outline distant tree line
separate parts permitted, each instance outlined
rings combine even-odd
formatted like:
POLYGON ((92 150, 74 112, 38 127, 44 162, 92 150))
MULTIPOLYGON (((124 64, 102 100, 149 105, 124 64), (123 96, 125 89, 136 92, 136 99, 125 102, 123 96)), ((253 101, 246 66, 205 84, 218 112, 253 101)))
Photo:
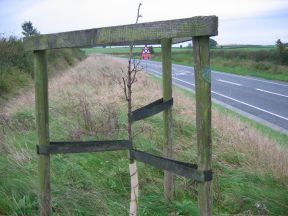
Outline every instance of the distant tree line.
POLYGON ((282 64, 284 65, 288 65, 288 47, 286 42, 286 44, 281 42, 281 41, 279 38, 276 42, 276 44, 277 52, 278 52, 281 63, 282 64))
MULTIPOLYGON (((210 48, 214 48, 218 45, 217 41, 211 38, 209 38, 209 46, 210 48)), ((189 45, 186 46, 186 48, 192 48, 193 47, 191 42, 187 44, 189 45)), ((180 49, 181 48, 184 46, 180 45, 180 49)))
POLYGON ((34 28, 32 22, 30 21, 25 21, 22 25, 22 35, 23 33, 24 37, 28 37, 40 34, 40 32, 36 29, 38 28, 34 28))
POLYGON ((214 48, 218 45, 217 41, 211 38, 209 38, 209 46, 210 48, 214 48))

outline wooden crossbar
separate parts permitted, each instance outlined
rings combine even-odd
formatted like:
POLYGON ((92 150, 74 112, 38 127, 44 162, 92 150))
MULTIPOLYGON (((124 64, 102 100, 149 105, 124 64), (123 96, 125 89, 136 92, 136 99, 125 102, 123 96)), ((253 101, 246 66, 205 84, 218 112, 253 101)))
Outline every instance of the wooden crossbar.
POLYGON ((130 45, 132 42, 134 45, 153 44, 160 44, 162 38, 171 38, 176 40, 173 42, 181 42, 187 40, 192 37, 199 36, 213 36, 218 34, 218 17, 214 16, 198 16, 196 17, 164 21, 153 22, 119 26, 99 28, 84 30, 74 31, 52 34, 46 34, 25 38, 24 43, 25 50, 41 50, 52 49, 67 48, 90 47, 106 45, 115 46, 130 45))
POLYGON ((132 150, 131 152, 132 156, 134 159, 153 166, 159 168, 163 170, 169 171, 181 176, 192 179, 199 182, 211 181, 212 179, 212 170, 203 171, 199 170, 197 164, 192 164, 178 161, 161 157, 137 150, 132 150))
POLYGON ((172 106, 173 104, 173 98, 167 101, 163 102, 163 98, 161 98, 149 104, 134 111, 129 116, 129 121, 132 122, 140 120, 151 116, 159 113, 172 106))
POLYGON ((50 142, 50 145, 37 145, 37 153, 40 154, 57 154, 74 153, 95 152, 110 151, 121 150, 125 150, 130 148, 132 143, 128 140, 114 140, 110 141, 104 140, 106 141, 70 141, 54 142, 50 142))

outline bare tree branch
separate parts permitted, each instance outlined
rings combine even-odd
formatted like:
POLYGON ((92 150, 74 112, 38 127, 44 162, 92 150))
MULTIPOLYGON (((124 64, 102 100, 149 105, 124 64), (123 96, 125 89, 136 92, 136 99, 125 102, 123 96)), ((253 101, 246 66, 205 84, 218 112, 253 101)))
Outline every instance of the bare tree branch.
POLYGON ((127 93, 126 84, 125 78, 122 77, 123 83, 123 88, 125 96, 125 98, 128 102, 128 97, 127 93))
POLYGON ((142 17, 142 15, 140 15, 140 8, 142 4, 140 2, 139 4, 137 14, 136 22, 135 23, 137 24, 140 17, 142 17))

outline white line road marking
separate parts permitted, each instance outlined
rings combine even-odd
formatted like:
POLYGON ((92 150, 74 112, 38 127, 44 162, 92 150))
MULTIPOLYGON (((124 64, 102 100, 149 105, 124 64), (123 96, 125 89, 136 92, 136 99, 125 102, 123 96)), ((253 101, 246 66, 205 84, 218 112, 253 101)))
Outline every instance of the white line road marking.
MULTIPOLYGON (((173 80, 177 80, 192 86, 194 86, 196 85, 189 82, 185 81, 184 81, 175 77, 173 77, 173 80)), ((153 71, 153 73, 155 73, 161 76, 162 78, 162 74, 157 71, 149 69, 151 70, 149 71, 153 71)))
POLYGON ((279 94, 279 93, 272 92, 265 90, 256 88, 258 89, 255 90, 260 91, 272 94, 284 97, 287 97, 288 99, 288 95, 279 94))
POLYGON ((174 74, 179 75, 181 76, 182 75, 187 75, 187 72, 177 72, 174 74))
POLYGON ((217 81, 218 81, 230 84, 240 86, 242 86, 242 84, 240 84, 233 82, 220 79, 217 79, 217 81))
MULTIPOLYGON (((285 120, 288 121, 288 118, 285 117, 271 112, 258 107, 252 105, 236 99, 230 97, 219 93, 214 91, 210 91, 213 93, 223 97, 234 101, 245 105, 261 111, 277 117, 285 120)), ((174 79, 190 85, 193 86, 195 86, 195 84, 190 83, 176 78, 172 78, 174 79)), ((162 76, 163 75, 157 72, 154 73, 156 73, 162 76)))
POLYGON ((262 80, 254 78, 244 77, 240 77, 242 78, 249 79, 261 82, 268 83, 272 84, 277 85, 288 87, 288 85, 286 84, 277 83, 275 82, 262 80))
POLYGON ((174 80, 177 80, 190 85, 193 86, 195 86, 195 84, 190 83, 186 81, 184 81, 180 79, 173 77, 174 80))
POLYGON ((283 83, 284 84, 280 83, 271 81, 261 79, 253 78, 248 76, 244 76, 233 74, 226 73, 219 71, 210 71, 213 73, 211 74, 216 73, 223 75, 224 73, 225 75, 226 76, 235 77, 243 79, 253 80, 261 82, 268 83, 276 85, 285 86, 283 87, 288 87, 288 85, 283 83))
POLYGON ((161 76, 162 78, 162 73, 159 73, 159 72, 152 69, 147 70, 149 71, 153 71, 152 72, 157 74, 161 76))
POLYGON ((227 96, 216 92, 214 91, 210 91, 213 93, 226 98, 237 102, 253 108, 269 114, 277 117, 288 121, 288 118, 282 116, 268 111, 258 107, 252 105, 238 100, 227 96))

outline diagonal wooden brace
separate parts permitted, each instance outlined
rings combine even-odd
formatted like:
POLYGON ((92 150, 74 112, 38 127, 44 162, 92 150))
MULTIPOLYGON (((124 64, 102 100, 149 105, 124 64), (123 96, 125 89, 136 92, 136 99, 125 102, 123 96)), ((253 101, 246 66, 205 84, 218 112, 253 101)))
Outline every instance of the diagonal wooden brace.
POLYGON ((173 98, 170 100, 163 102, 163 98, 161 98, 149 104, 134 111, 128 116, 130 122, 134 122, 151 116, 159 113, 165 110, 173 105, 173 98))
POLYGON ((199 182, 211 181, 212 179, 212 170, 205 170, 207 171, 198 170, 198 168, 197 164, 192 164, 169 159, 157 156, 144 152, 136 150, 132 149, 134 150, 131 150, 132 156, 134 159, 150 165, 154 166, 163 170, 169 171, 181 176, 192 179, 199 182))

